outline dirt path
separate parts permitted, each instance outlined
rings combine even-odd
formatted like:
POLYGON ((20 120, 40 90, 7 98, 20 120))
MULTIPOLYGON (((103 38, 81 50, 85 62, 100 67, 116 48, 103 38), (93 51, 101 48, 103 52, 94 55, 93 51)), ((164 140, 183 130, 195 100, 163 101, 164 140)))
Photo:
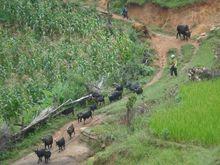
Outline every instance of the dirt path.
MULTIPOLYGON (((84 126, 83 122, 79 123, 75 121, 68 123, 58 130, 53 136, 54 139, 58 139, 63 136, 65 138, 66 142, 66 148, 64 151, 58 152, 57 146, 55 146, 55 141, 53 144, 51 161, 50 159, 49 164, 54 165, 62 165, 60 164, 67 165, 73 165, 79 164, 88 158, 92 153, 89 148, 87 144, 80 141, 80 135, 82 131, 89 127, 93 127, 94 126, 101 123, 104 119, 102 115, 96 115, 91 119, 87 120, 85 125, 84 126), (75 128, 76 135, 70 140, 66 132, 67 127, 71 124, 71 123, 73 123, 75 128)), ((35 153, 31 153, 19 160, 13 163, 13 165, 36 165, 38 159, 35 153)), ((43 148, 43 144, 42 143, 41 148, 43 148)), ((43 164, 45 163, 40 163, 43 164)))
MULTIPOLYGON (((166 62, 167 57, 167 53, 171 48, 175 48, 179 51, 182 46, 186 44, 191 44, 197 48, 199 45, 199 43, 192 40, 187 41, 183 41, 175 38, 177 37, 175 36, 163 35, 161 34, 153 33, 150 41, 154 49, 156 50, 157 54, 157 60, 155 63, 156 67, 157 65, 159 69, 158 71, 151 81, 144 86, 144 88, 146 88, 155 83, 162 77, 163 70, 165 66, 167 61, 166 62)), ((136 22, 136 21, 132 19, 128 19, 124 18, 121 16, 116 14, 112 14, 112 18, 115 19, 131 23, 136 22)), ((105 9, 99 8, 97 8, 97 10, 102 12, 106 12, 105 9)), ((106 5, 103 5, 106 0, 102 0, 101 3, 104 7, 106 5)))
POLYGON ((179 51, 182 46, 186 44, 191 44, 195 46, 196 48, 200 45, 196 42, 191 40, 187 42, 188 41, 182 41, 173 36, 169 36, 160 34, 154 34, 152 37, 151 42, 153 47, 157 52, 157 59, 158 59, 155 64, 159 67, 159 70, 150 82, 145 85, 144 88, 148 87, 158 81, 162 76, 163 70, 167 62, 167 53, 171 48, 175 48, 179 51))

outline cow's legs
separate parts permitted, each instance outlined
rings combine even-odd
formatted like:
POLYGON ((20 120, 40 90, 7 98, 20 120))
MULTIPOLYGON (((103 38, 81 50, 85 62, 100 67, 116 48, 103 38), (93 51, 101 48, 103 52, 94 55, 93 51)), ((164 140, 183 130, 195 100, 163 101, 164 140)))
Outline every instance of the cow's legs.
POLYGON ((177 40, 178 38, 179 32, 177 32, 176 37, 177 40))

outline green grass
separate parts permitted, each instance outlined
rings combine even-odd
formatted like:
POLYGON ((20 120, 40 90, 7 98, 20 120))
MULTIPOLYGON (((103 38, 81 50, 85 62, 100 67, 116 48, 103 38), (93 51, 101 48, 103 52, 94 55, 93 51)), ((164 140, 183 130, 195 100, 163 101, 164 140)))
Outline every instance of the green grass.
POLYGON ((114 143, 101 152, 95 155, 95 159, 89 160, 89 164, 112 164, 109 162, 114 162, 114 164, 126 164, 130 165, 137 164, 143 164, 156 165, 154 164, 165 165, 188 164, 196 165, 198 164, 202 165, 211 164, 217 159, 218 153, 217 151, 212 151, 201 148, 203 147, 192 148, 188 147, 184 148, 180 148, 173 146, 167 146, 162 143, 158 142, 153 143, 149 143, 150 139, 148 133, 144 130, 140 131, 136 131, 132 134, 122 137, 119 143, 114 143))
POLYGON ((206 0, 128 0, 128 3, 138 3, 139 5, 143 5, 145 3, 150 2, 160 5, 162 7, 175 8, 182 7, 184 6, 193 4, 193 3, 205 1, 206 0))
POLYGON ((177 105, 165 107, 162 108, 156 113, 152 116, 150 124, 156 135, 161 137, 166 136, 163 134, 168 134, 167 136, 171 139, 178 141, 189 141, 196 142, 204 144, 220 144, 220 108, 220 98, 219 100, 220 92, 220 79, 216 80, 197 83, 192 83, 185 85, 181 88, 180 94, 181 102, 177 105))
POLYGON ((122 7, 126 4, 133 3, 140 5, 144 5, 146 3, 153 3, 158 5, 162 7, 171 8, 178 8, 183 7, 187 5, 191 5, 195 3, 204 2, 207 0, 119 0, 117 1, 112 1, 111 3, 111 7, 114 12, 119 12, 122 7))
POLYGON ((194 51, 195 47, 194 46, 190 44, 188 44, 184 45, 181 49, 182 55, 180 58, 181 61, 179 61, 183 64, 190 62, 190 61, 192 57, 192 52, 194 51))

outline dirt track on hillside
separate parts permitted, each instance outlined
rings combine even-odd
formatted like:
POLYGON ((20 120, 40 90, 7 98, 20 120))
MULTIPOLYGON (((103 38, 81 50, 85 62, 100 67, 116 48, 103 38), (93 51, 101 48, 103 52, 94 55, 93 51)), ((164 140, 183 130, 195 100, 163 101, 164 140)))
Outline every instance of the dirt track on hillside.
MULTIPOLYGON (((191 40, 187 41, 183 41, 178 39, 176 39, 176 36, 172 36, 154 33, 153 33, 150 42, 151 40, 152 47, 156 50, 157 54, 157 61, 156 59, 155 64, 159 69, 158 71, 151 81, 144 86, 144 88, 146 88, 155 83, 162 77, 163 70, 165 66, 167 61, 166 62, 167 56, 167 52, 172 48, 174 48, 178 50, 179 51, 182 46, 186 44, 191 44, 197 48, 199 45, 199 43, 195 41, 191 40)), ((121 16, 116 14, 112 14, 112 18, 114 19, 121 20, 123 21, 132 23, 133 22, 137 22, 133 19, 126 19, 121 16)), ((101 0, 100 4, 105 6, 106 4, 106 0, 101 0)), ((104 11, 106 10, 102 8, 98 8, 99 11, 104 11)), ((130 15, 132 13, 131 11, 130 15)))
MULTIPOLYGON (((55 133, 54 132, 53 137, 54 139, 58 139, 63 136, 65 138, 66 142, 66 148, 64 151, 58 152, 58 148, 55 144, 55 142, 53 143, 52 152, 52 156, 49 162, 49 164, 54 165, 75 165, 79 164, 87 159, 92 153, 89 148, 90 148, 87 144, 80 141, 80 136, 81 132, 87 128, 92 127, 96 125, 101 123, 104 119, 105 118, 101 115, 96 115, 91 119, 87 120, 85 125, 84 126, 83 122, 79 123, 76 121, 71 122, 66 124, 55 133), (67 127, 72 123, 74 124, 76 135, 71 139, 70 140, 66 132, 67 127)), ((38 159, 35 153, 31 153, 19 160, 13 163, 13 165, 36 165, 38 159)), ((43 143, 40 147, 38 148, 43 148, 43 143)), ((40 164, 44 164, 46 163, 42 163, 40 164)))
POLYGON ((156 34, 152 36, 151 42, 153 47, 157 52, 157 60, 155 64, 156 65, 159 67, 159 70, 150 82, 145 85, 144 88, 148 87, 153 84, 157 82, 162 76, 163 70, 165 66, 167 61, 166 62, 167 53, 171 48, 175 48, 179 51, 182 46, 186 44, 191 44, 195 46, 196 48, 200 45, 197 42, 193 41, 192 40, 187 42, 188 41, 182 41, 178 39, 177 39, 173 36, 169 36, 160 34, 156 34))

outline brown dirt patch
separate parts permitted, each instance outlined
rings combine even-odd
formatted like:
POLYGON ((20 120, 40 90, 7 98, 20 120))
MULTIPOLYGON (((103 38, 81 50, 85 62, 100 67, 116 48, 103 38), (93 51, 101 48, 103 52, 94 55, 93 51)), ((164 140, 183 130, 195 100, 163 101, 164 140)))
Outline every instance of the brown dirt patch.
MULTIPOLYGON (((176 31, 176 26, 179 24, 188 24, 191 28, 193 31, 192 35, 195 35, 200 34, 206 32, 213 26, 220 25, 220 1, 218 0, 206 0, 206 2, 197 3, 192 5, 176 9, 163 8, 158 5, 151 3, 146 3, 145 5, 129 4, 128 8, 128 12, 129 18, 134 19, 135 19, 148 25, 155 25, 165 29, 169 31, 174 32, 176 31)), ((106 9, 107 0, 100 0, 98 4, 100 8, 105 9, 106 9)), ((113 18, 120 19, 120 20, 123 18, 116 16, 118 15, 114 15, 113 18)))
POLYGON ((212 26, 220 24, 220 1, 218 0, 207 0, 206 2, 198 3, 190 6, 186 6, 182 8, 176 9, 161 8, 160 6, 154 4, 148 3, 142 6, 141 6, 134 4, 130 4, 128 9, 129 13, 128 13, 130 18, 137 19, 143 22, 148 25, 150 24, 159 26, 171 31, 175 30, 176 26, 179 24, 187 24, 192 28, 193 32, 194 35, 202 33, 208 31, 212 26))

